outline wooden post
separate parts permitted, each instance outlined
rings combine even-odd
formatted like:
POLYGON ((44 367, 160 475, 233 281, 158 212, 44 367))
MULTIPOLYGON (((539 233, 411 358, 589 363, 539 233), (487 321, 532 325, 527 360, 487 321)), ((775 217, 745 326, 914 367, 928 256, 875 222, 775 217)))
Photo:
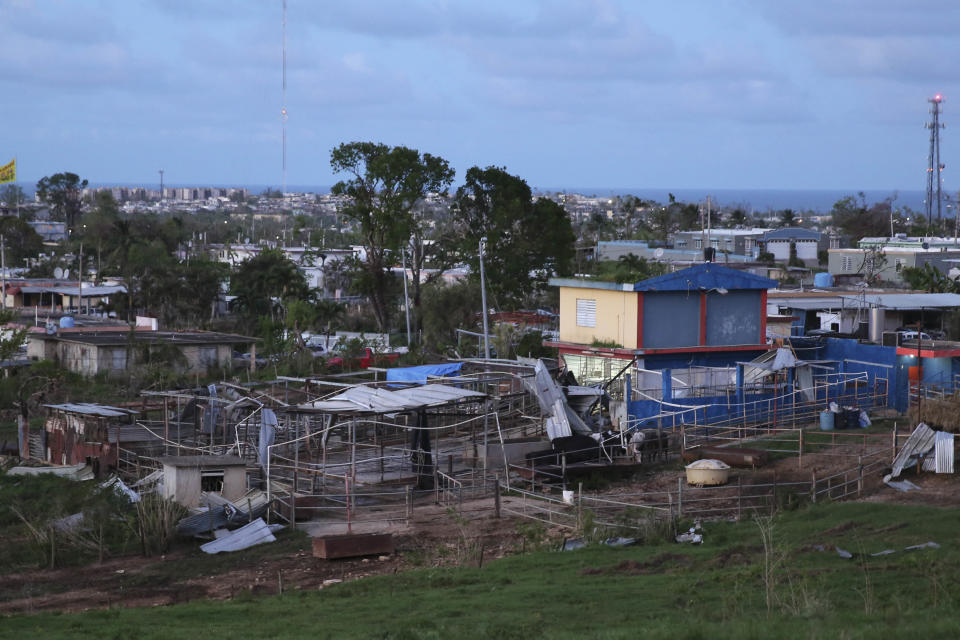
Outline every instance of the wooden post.
POLYGON ((448 458, 448 471, 447 475, 451 477, 452 479, 453 475, 453 455, 449 453, 448 458))
POLYGON ((350 490, 350 480, 349 475, 345 474, 344 476, 345 494, 346 512, 348 533, 352 533, 352 518, 350 490))
POLYGON ((578 529, 580 529, 582 525, 582 482, 578 482, 577 503, 577 519, 578 529))
POLYGON ((738 477, 737 506, 737 518, 739 521, 742 517, 742 494, 743 488, 742 481, 742 477, 738 472, 738 477))
POLYGON ((495 516, 497 519, 501 518, 501 507, 500 484, 500 478, 499 474, 496 474, 494 490, 494 496, 495 516))
POLYGON ((858 455, 858 478, 857 489, 858 497, 862 496, 863 486, 863 472, 862 457, 858 455))
POLYGON ((814 505, 816 502, 816 487, 817 483, 816 472, 814 469, 811 473, 811 501, 814 505))
POLYGON ((382 439, 381 438, 380 447, 380 458, 379 462, 380 472, 380 482, 382 483, 384 480, 384 472, 385 460, 384 462, 385 454, 385 447, 382 439))
POLYGON ((412 514, 412 487, 409 485, 407 485, 405 491, 406 520, 406 525, 409 526, 412 514))
POLYGON ((678 517, 682 517, 682 488, 683 478, 678 476, 678 485, 677 508, 677 513, 678 517))
POLYGON ((802 469, 802 460, 804 445, 804 432, 802 428, 799 432, 799 437, 798 460, 798 469, 802 469))
POLYGON ((164 451, 165 455, 169 455, 169 415, 168 404, 169 398, 165 396, 163 400, 164 422, 164 451))
POLYGON ((895 459, 897 454, 897 447, 898 429, 897 422, 895 422, 893 427, 892 448, 892 455, 891 460, 895 459))

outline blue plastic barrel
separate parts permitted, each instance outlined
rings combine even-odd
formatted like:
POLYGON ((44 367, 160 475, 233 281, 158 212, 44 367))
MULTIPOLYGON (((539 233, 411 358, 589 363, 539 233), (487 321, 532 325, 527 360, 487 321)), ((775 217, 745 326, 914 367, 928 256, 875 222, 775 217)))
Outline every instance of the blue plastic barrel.
POLYGON ((59 319, 59 324, 61 328, 73 328, 75 325, 74 318, 70 316, 64 316, 59 319))
POLYGON ((828 272, 822 272, 814 274, 814 286, 818 288, 828 288, 833 287, 833 276, 828 272))
POLYGON ((834 429, 834 420, 835 414, 829 410, 825 410, 820 413, 820 429, 823 431, 829 431, 834 429))

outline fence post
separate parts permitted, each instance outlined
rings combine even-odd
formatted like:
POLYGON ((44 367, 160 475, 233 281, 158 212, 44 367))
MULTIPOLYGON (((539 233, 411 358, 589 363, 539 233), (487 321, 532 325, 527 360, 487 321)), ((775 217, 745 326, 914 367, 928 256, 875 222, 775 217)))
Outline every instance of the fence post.
POLYGON ((858 497, 862 496, 863 486, 863 473, 862 456, 858 456, 858 483, 857 485, 858 497))
POLYGON ((773 515, 775 511, 777 499, 777 486, 778 482, 776 472, 774 474, 773 485, 770 504, 771 515, 773 515))
POLYGON ((495 516, 498 520, 501 516, 501 508, 500 485, 500 477, 498 472, 495 478, 494 502, 495 510, 495 516))
POLYGON ((578 482, 577 503, 577 525, 579 531, 582 526, 582 482, 578 482))
POLYGON ((682 517, 682 484, 683 480, 682 477, 678 477, 678 486, 677 509, 677 513, 678 517, 682 517))
POLYGON ((816 505, 816 487, 817 483, 816 472, 814 469, 811 473, 811 502, 816 505))
POLYGON ((412 487, 407 484, 405 494, 406 518, 406 525, 409 526, 412 514, 412 487))
POLYGON ((738 472, 738 477, 737 508, 737 516, 738 522, 742 517, 742 494, 743 488, 742 481, 742 477, 738 472))
POLYGON ((798 469, 802 469, 802 459, 804 447, 804 440, 803 436, 804 434, 804 430, 800 428, 799 433, 799 441, 798 464, 798 469))
POLYGON ((896 420, 893 427, 892 450, 892 458, 890 459, 895 459, 897 454, 897 448, 898 428, 896 420))

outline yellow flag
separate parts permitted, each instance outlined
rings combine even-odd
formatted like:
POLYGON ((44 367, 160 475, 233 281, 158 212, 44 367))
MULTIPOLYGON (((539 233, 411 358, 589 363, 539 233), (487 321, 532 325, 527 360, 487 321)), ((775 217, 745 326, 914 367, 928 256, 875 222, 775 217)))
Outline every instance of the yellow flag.
POLYGON ((11 183, 16 182, 16 158, 7 163, 7 164, 0 166, 0 184, 11 183))

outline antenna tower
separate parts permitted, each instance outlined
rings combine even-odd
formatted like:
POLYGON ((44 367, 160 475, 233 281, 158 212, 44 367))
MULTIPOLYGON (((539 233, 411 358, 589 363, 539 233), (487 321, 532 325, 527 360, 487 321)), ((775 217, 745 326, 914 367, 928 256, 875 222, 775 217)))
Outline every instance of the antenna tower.
POLYGON ((282 143, 282 188, 281 192, 285 196, 287 189, 287 140, 286 125, 288 117, 286 105, 286 91, 287 87, 286 68, 286 18, 287 4, 286 0, 282 0, 282 98, 281 103, 282 143))
POLYGON ((930 145, 928 161, 926 189, 926 214, 928 222, 932 220, 934 197, 936 204, 936 212, 938 223, 942 218, 942 181, 941 176, 944 166, 940 160, 940 139, 939 132, 944 126, 940 121, 940 105, 943 99, 939 93, 927 101, 931 103, 932 122, 926 123, 925 127, 930 129, 930 145))

